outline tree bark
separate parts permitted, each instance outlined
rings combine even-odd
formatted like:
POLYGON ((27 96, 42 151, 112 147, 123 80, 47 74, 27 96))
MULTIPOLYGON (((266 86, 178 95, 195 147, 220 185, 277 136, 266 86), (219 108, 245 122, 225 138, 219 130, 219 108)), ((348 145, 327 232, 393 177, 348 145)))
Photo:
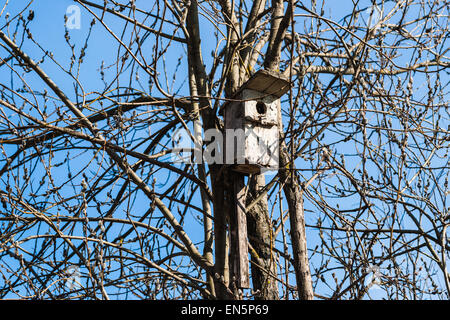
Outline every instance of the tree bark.
MULTIPOLYGON (((269 215, 268 208, 267 196, 265 196, 252 208, 247 213, 247 219, 249 240, 254 252, 251 252, 251 269, 253 289, 256 290, 255 299, 260 300, 279 300, 279 294, 276 279, 277 274, 275 257, 274 257, 272 249, 274 247, 273 230, 269 215)), ((264 175, 255 175, 250 179, 249 186, 249 195, 247 198, 247 205, 251 203, 258 195, 265 186, 265 179, 264 175)))
MULTIPOLYGON (((304 300, 312 300, 314 296, 313 292, 306 241, 305 226, 302 195, 294 173, 288 169, 293 169, 293 163, 294 159, 290 159, 284 140, 280 144, 279 157, 280 155, 280 168, 279 173, 288 205, 291 229, 291 234, 292 248, 294 256, 294 265, 299 299, 304 300)), ((272 0, 273 12, 271 24, 271 29, 268 46, 264 63, 266 69, 278 72, 281 52, 281 45, 293 13, 292 6, 292 2, 289 2, 286 12, 284 12, 283 0, 272 0)), ((282 122, 279 123, 280 132, 283 132, 282 122)))
MULTIPOLYGON (((223 178, 225 174, 223 165, 213 164, 209 166, 213 197, 214 223, 214 254, 215 258, 214 269, 214 287, 217 299, 227 299, 231 297, 228 287, 229 283, 228 252, 228 245, 226 221, 228 215, 229 209, 225 202, 227 191, 223 178)), ((197 88, 197 92, 199 96, 199 108, 204 130, 213 129, 217 129, 217 124, 208 98, 209 92, 207 85, 207 75, 204 66, 201 51, 197 1, 192 1, 188 9, 188 13, 186 19, 188 51, 188 56, 191 72, 197 88)), ((208 222, 208 227, 210 226, 210 222, 208 222)))
POLYGON ((291 164, 285 145, 283 141, 280 145, 280 168, 279 173, 282 183, 284 183, 283 190, 288 204, 292 249, 294 257, 294 266, 296 277, 298 295, 300 300, 313 300, 314 296, 310 271, 305 229, 305 225, 303 205, 302 192, 296 179, 296 175, 292 175, 289 169, 291 164))

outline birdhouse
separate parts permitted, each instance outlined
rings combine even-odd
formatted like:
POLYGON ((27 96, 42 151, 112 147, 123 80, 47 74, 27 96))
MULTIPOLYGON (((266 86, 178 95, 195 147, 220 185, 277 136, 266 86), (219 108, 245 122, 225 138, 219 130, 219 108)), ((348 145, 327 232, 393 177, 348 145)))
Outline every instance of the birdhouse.
POLYGON ((289 89, 290 83, 287 78, 276 72, 265 70, 258 70, 248 81, 244 83, 234 95, 232 99, 222 106, 220 113, 224 115, 225 133, 224 162, 231 165, 235 171, 247 174, 253 174, 260 173, 262 169, 277 170, 279 159, 279 129, 281 121, 281 108, 280 99, 289 89))

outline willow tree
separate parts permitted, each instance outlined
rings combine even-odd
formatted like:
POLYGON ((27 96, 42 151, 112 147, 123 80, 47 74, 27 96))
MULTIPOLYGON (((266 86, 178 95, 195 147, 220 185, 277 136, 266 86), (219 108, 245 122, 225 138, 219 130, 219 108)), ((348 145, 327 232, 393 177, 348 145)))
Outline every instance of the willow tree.
POLYGON ((226 0, 143 1, 135 0, 76 1, 4 3, 0 8, 0 202, 0 296, 51 299, 97 298, 212 299, 354 299, 372 298, 407 299, 448 298, 450 291, 448 268, 448 165, 449 133, 448 94, 448 2, 427 0, 368 1, 226 0), (220 109, 258 69, 279 72, 289 79, 290 89, 281 102, 279 170, 248 176, 245 181, 251 289, 239 289, 230 270, 229 218, 234 209, 233 166, 218 162, 192 161, 193 155, 180 150, 175 137, 181 129, 202 153, 212 142, 202 136, 208 130, 224 131, 220 109))

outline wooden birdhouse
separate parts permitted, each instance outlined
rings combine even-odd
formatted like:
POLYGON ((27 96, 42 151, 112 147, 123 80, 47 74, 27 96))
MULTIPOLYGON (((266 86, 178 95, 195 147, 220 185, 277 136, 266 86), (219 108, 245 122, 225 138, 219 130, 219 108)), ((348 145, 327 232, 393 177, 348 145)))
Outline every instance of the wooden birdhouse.
POLYGON ((225 133, 224 163, 233 165, 233 170, 246 174, 260 173, 262 169, 277 169, 279 157, 278 149, 279 139, 279 128, 281 121, 281 110, 280 99, 289 89, 290 83, 287 78, 276 72, 265 70, 258 70, 248 81, 244 83, 234 95, 232 100, 223 105, 220 112, 224 115, 225 133))

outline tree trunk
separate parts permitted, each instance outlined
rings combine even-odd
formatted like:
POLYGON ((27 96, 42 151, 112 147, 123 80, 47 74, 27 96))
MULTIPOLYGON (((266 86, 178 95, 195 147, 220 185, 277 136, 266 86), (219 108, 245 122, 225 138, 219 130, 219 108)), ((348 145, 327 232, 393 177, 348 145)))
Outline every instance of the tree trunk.
POLYGON ((296 276, 297 288, 300 301, 301 300, 312 300, 314 297, 307 249, 304 214, 303 205, 302 192, 297 182, 296 175, 291 174, 291 170, 286 170, 291 168, 288 154, 284 142, 280 143, 280 144, 280 168, 279 172, 282 183, 284 183, 283 189, 288 205, 290 224, 290 230, 293 254, 294 256, 294 267, 296 276))
MULTIPOLYGON (((215 257, 214 272, 214 286, 216 297, 220 299, 225 299, 230 298, 230 293, 228 289, 229 280, 228 257, 228 245, 226 221, 229 209, 226 205, 226 200, 227 188, 224 184, 225 171, 222 165, 209 165, 213 196, 214 224, 214 253, 215 257)), ((201 50, 197 1, 192 1, 188 9, 187 19, 186 24, 188 32, 188 56, 191 76, 193 75, 192 80, 195 84, 199 97, 199 110, 201 117, 204 130, 213 129, 217 129, 216 125, 215 116, 212 111, 209 99, 208 100, 209 92, 207 86, 207 76, 204 67, 201 50)), ((211 227, 211 221, 208 221, 208 227, 211 227)))
MULTIPOLYGON (((258 300, 275 300, 279 299, 279 294, 276 279, 277 273, 275 259, 272 249, 274 247, 273 230, 269 215, 268 208, 267 197, 263 197, 256 205, 247 212, 247 219, 249 240, 254 252, 251 252, 251 271, 253 287, 256 292, 255 298, 258 300)), ((247 198, 247 204, 250 204, 258 195, 261 190, 265 185, 265 179, 264 175, 257 175, 252 177, 249 182, 249 194, 247 198)))

